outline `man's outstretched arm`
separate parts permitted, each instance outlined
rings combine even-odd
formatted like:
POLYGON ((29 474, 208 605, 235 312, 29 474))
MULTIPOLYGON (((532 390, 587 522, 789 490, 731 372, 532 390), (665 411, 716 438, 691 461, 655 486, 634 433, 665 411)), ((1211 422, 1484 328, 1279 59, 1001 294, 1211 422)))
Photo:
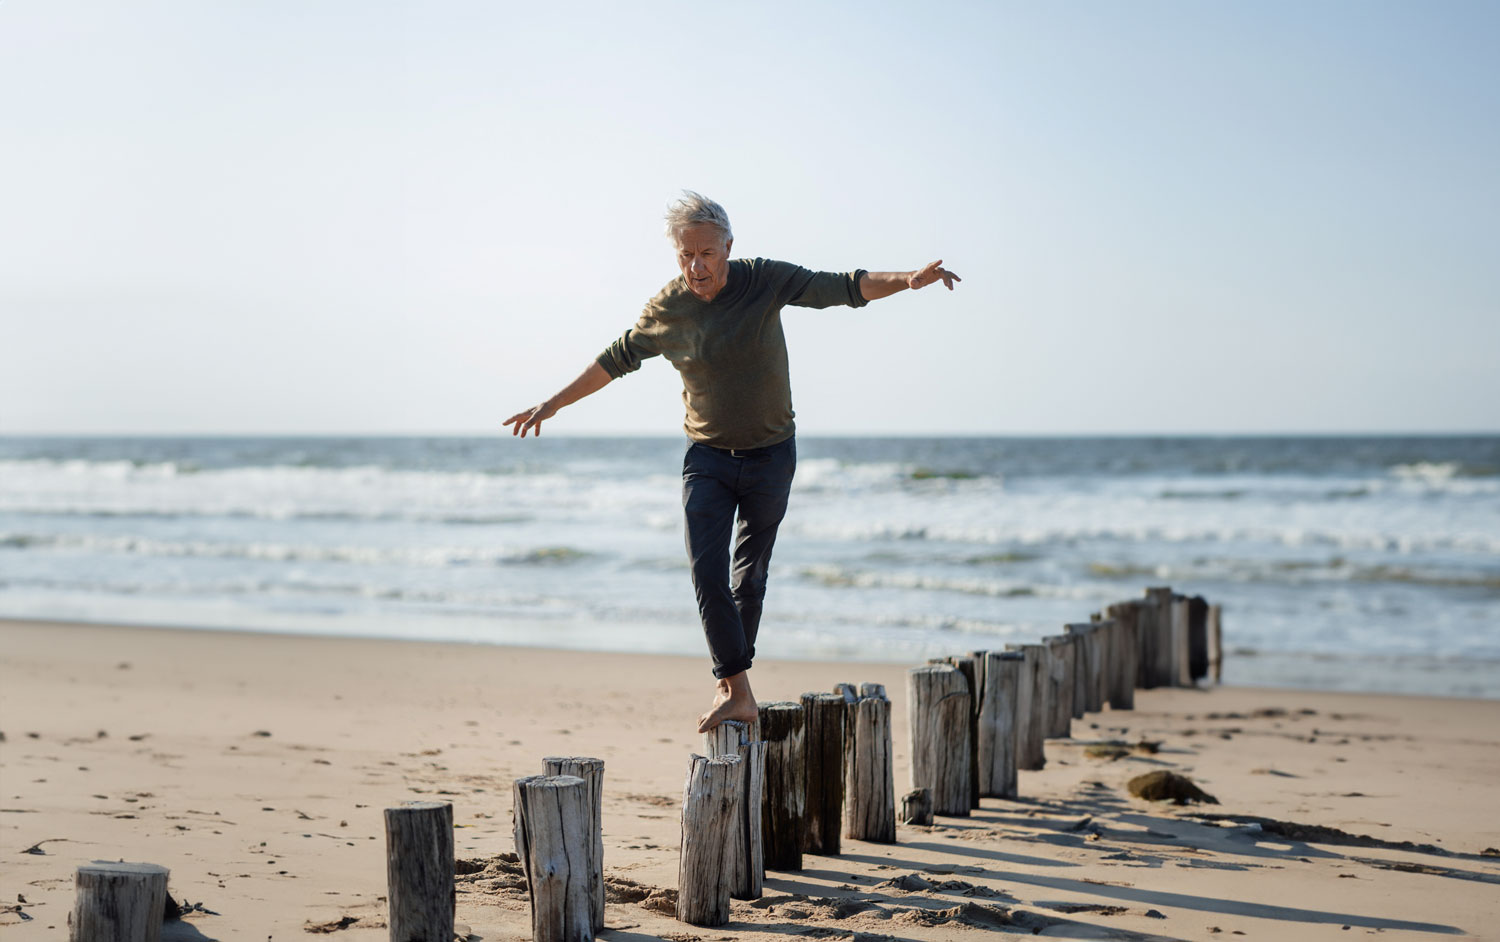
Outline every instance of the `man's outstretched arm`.
POLYGON ((937 260, 919 270, 906 272, 865 272, 860 278, 858 287, 865 301, 873 301, 909 288, 915 290, 941 280, 950 291, 961 278, 942 267, 942 260, 937 260))
POLYGON ((529 430, 534 430, 537 435, 541 435, 541 423, 554 415, 562 408, 599 390, 611 382, 612 377, 595 361, 560 392, 542 403, 509 418, 502 424, 514 426, 512 435, 520 435, 523 439, 529 430))

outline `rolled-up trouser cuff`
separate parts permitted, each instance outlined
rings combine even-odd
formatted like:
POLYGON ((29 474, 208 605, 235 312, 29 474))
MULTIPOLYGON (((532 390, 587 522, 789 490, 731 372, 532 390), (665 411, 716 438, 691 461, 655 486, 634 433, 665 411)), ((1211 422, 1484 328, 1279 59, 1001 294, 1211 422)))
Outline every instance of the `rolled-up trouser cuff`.
POLYGON ((732 662, 722 665, 718 665, 713 668, 713 673, 716 678, 721 680, 751 669, 752 663, 748 657, 744 659, 732 662))

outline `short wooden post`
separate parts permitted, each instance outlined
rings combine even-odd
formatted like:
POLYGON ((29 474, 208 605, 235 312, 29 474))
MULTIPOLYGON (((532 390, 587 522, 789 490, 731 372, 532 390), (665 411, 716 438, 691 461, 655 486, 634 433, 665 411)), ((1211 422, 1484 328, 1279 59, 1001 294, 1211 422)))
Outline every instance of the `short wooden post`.
POLYGON ((73 942, 160 942, 169 870, 156 864, 96 861, 77 868, 75 876, 75 899, 69 938, 73 942))
POLYGON ((430 942, 452 939, 456 900, 454 859, 453 808, 449 802, 418 801, 384 809, 388 886, 388 923, 391 940, 430 942))
POLYGON ((978 785, 977 725, 980 700, 982 669, 982 653, 972 653, 949 657, 948 662, 963 673, 971 696, 970 701, 971 710, 969 739, 970 749, 969 767, 970 771, 970 794, 971 808, 980 808, 980 799, 978 785))
POLYGON ((853 839, 892 844, 896 838, 896 815, 894 791, 891 722, 891 704, 880 684, 864 684, 858 699, 848 705, 845 741, 845 797, 844 836, 853 839))
POLYGON ((1099 612, 1091 613, 1091 621, 1095 626, 1095 635, 1097 642, 1098 675, 1095 682, 1098 688, 1098 696, 1101 712, 1110 700, 1112 666, 1115 658, 1116 634, 1116 624, 1099 612))
POLYGON ((693 755, 685 784, 681 829, 682 835, 676 917, 682 922, 709 927, 725 925, 729 921, 731 889, 734 868, 729 857, 730 838, 740 825, 740 756, 726 755, 709 758, 693 755))
POLYGON ((1134 691, 1137 681, 1139 650, 1137 636, 1137 622, 1141 608, 1140 602, 1131 601, 1109 605, 1104 614, 1115 623, 1115 643, 1112 648, 1113 655, 1109 703, 1113 710, 1134 709, 1134 691))
POLYGON ((1048 698, 1049 710, 1047 729, 1047 736, 1051 738, 1070 738, 1073 713, 1077 647, 1076 639, 1070 635, 1044 637, 1042 640, 1048 651, 1048 698))
POLYGON ((1209 606, 1208 619, 1208 654, 1210 675, 1214 683, 1221 683, 1222 656, 1223 652, 1221 625, 1222 610, 1220 605, 1214 604, 1209 606))
POLYGON ((901 823, 916 826, 931 826, 933 822, 932 796, 929 788, 923 787, 912 790, 902 797, 901 806, 901 823))
POLYGON ((741 794, 739 824, 731 833, 727 853, 731 870, 730 891, 732 898, 745 900, 758 899, 763 894, 764 862, 762 839, 762 823, 766 743, 759 741, 750 741, 749 736, 758 725, 735 721, 727 721, 704 734, 704 745, 707 756, 736 755, 741 759, 739 790, 741 794))
POLYGON ((592 835, 593 869, 590 879, 591 886, 593 931, 597 932, 603 929, 605 901, 603 875, 602 808, 604 765, 603 759, 586 757, 544 757, 544 773, 549 776, 569 775, 578 777, 584 781, 591 816, 590 831, 592 835))
POLYGON ((1188 628, 1188 654, 1190 683, 1195 684, 1200 679, 1208 677, 1208 613, 1209 605, 1202 595, 1189 597, 1188 628))
POLYGON ((932 665, 908 670, 912 758, 911 781, 913 788, 931 788, 934 814, 967 817, 972 808, 969 792, 969 742, 971 698, 963 673, 949 665, 932 665))
POLYGON ((805 716, 806 797, 802 852, 829 855, 839 854, 844 802, 844 764, 846 701, 844 694, 809 692, 803 694, 801 700, 805 716))
POLYGON ((802 704, 790 702, 763 703, 759 709, 761 735, 766 743, 762 824, 762 844, 765 870, 796 871, 802 870, 802 835, 806 800, 805 719, 802 704))
MULTIPOLYGON (((593 821, 588 786, 582 778, 573 775, 537 776, 518 778, 513 785, 513 810, 516 853, 525 874, 530 896, 532 935, 535 942, 578 942, 593 939, 593 884, 594 868, 593 821)), ((427 935, 397 935, 392 921, 392 939, 438 939, 427 935)), ((451 882, 452 860, 448 866, 451 882)))
POLYGON ((1024 656, 1019 652, 987 652, 983 674, 984 680, 978 726, 981 795, 1014 800, 1017 796, 1016 747, 1017 699, 1024 656))

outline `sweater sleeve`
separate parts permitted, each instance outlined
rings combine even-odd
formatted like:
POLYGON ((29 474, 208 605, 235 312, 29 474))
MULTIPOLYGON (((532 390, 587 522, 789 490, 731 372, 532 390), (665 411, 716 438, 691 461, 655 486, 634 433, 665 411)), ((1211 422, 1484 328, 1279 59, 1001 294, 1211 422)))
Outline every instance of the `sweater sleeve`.
POLYGON ((851 272, 816 272, 787 263, 770 263, 781 268, 780 274, 785 278, 783 293, 785 303, 795 306, 811 308, 824 308, 834 306, 864 307, 868 302, 859 291, 859 279, 865 273, 862 268, 851 272))
POLYGON ((629 328, 596 358, 596 362, 610 375, 611 379, 617 379, 626 374, 640 369, 644 360, 660 354, 649 342, 649 335, 636 328, 629 328))

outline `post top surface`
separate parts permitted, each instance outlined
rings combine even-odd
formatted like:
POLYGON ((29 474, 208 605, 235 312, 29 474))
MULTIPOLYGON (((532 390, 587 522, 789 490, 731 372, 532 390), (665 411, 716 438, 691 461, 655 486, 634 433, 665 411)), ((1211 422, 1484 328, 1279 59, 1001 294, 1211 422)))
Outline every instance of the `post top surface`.
POLYGON ((169 869, 158 864, 117 861, 94 861, 88 864, 79 865, 77 869, 81 872, 149 875, 169 875, 169 869))
POLYGON ((386 808, 386 814, 397 813, 412 813, 429 811, 451 806, 451 802, 435 801, 410 801, 386 808))
POLYGON ((514 784, 531 788, 566 788, 576 786, 582 787, 586 784, 581 777, 572 775, 533 775, 516 779, 514 784))

